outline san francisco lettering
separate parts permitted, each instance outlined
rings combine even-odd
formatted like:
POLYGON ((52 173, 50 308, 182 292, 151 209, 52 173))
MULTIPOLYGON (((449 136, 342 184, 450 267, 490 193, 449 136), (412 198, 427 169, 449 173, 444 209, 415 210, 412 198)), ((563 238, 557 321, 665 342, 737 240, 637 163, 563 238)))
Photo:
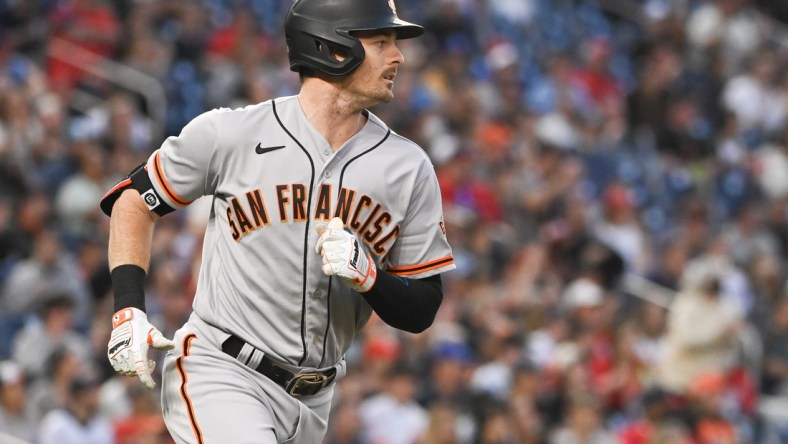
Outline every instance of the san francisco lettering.
MULTIPOLYGON (((274 185, 273 195, 276 200, 276 205, 272 207, 274 213, 273 218, 281 223, 306 222, 309 210, 313 215, 312 220, 326 222, 335 217, 340 217, 350 229, 378 255, 384 255, 399 233, 399 226, 390 226, 393 219, 391 213, 381 204, 368 195, 344 187, 335 193, 331 184, 321 184, 314 207, 308 209, 308 190, 306 184, 294 183, 274 185)), ((234 196, 230 199, 226 214, 229 228, 233 239, 239 241, 248 234, 271 224, 271 220, 261 189, 247 191, 243 197, 234 196)))

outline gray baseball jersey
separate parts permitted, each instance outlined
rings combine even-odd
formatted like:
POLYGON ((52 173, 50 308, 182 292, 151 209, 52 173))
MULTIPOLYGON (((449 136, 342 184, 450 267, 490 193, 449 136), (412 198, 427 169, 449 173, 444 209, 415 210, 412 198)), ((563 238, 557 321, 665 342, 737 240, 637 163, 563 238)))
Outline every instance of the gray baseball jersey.
MULTIPOLYGON (((367 321, 372 311, 361 296, 321 271, 321 257, 313 251, 317 238, 315 225, 339 216, 373 256, 378 266, 389 273, 419 279, 455 268, 445 233, 439 188, 435 172, 426 154, 415 144, 393 132, 370 112, 365 127, 336 152, 305 117, 296 95, 234 110, 220 109, 202 114, 189 123, 178 137, 171 137, 148 159, 147 172, 160 197, 174 208, 183 207, 202 195, 213 195, 212 209, 203 247, 203 258, 193 310, 203 320, 240 337, 273 358, 296 366, 322 368, 341 361, 355 334, 367 321)), ((156 198, 145 200, 150 209, 158 204, 156 198)))

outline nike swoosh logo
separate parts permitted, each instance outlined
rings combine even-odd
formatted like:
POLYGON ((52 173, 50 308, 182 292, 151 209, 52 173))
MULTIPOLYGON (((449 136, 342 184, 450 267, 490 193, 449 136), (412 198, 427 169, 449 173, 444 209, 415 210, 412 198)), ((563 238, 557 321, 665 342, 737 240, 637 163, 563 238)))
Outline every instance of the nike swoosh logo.
POLYGON ((262 154, 281 149, 285 148, 285 146, 275 146, 263 148, 259 142, 255 149, 256 154, 262 154))

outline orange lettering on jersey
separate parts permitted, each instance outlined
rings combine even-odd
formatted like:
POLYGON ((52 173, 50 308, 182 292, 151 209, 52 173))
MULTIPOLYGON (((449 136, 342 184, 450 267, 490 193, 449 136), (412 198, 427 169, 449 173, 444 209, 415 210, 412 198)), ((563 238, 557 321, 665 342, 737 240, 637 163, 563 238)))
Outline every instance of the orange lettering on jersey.
POLYGON ((357 231, 360 234, 364 232, 370 224, 381 208, 381 204, 376 204, 375 208, 373 210, 369 216, 365 221, 363 224, 357 231))
POLYGON ((371 205, 372 201, 370 197, 366 195, 362 195, 359 200, 358 204, 349 225, 353 230, 358 231, 359 227, 360 227, 359 216, 363 208, 367 208, 371 205))
POLYGON ((255 223, 255 227, 259 228, 270 224, 262 194, 260 189, 256 189, 246 193, 248 203, 255 223))
POLYGON ((227 216, 230 227, 232 231, 232 238, 236 241, 240 239, 240 234, 232 216, 232 210, 229 206, 227 209, 227 216))
POLYGON ((285 194, 289 192, 289 185, 276 185, 276 192, 278 204, 279 213, 281 222, 288 222, 287 213, 285 206, 289 204, 290 200, 285 194))
POLYGON ((319 192, 317 205, 315 213, 315 220, 327 221, 331 218, 330 214, 331 200, 331 188, 332 188, 330 184, 322 184, 319 192))
POLYGON ((305 207, 306 191, 306 187, 302 184, 292 184, 293 212, 293 220, 297 222, 302 222, 306 221, 306 211, 305 207))
POLYGON ((372 225, 374 229, 370 230, 366 230, 363 234, 363 236, 366 242, 370 243, 374 242, 377 237, 381 234, 383 229, 383 225, 388 225, 391 221, 392 218, 389 212, 383 212, 375 221, 372 225))
POLYGON ((346 224, 349 222, 349 218, 350 212, 353 206, 353 203, 356 192, 355 190, 349 189, 343 187, 340 191, 336 208, 334 214, 335 217, 340 217, 346 224))
POLYGON ((250 221, 248 216, 240 204, 237 197, 232 198, 232 204, 233 210, 235 214, 235 218, 238 222, 242 236, 253 230, 254 228, 250 221))
POLYGON ((383 254, 387 249, 386 244, 391 240, 396 238, 399 232, 399 226, 397 225, 387 234, 377 242, 373 246, 375 252, 379 255, 383 254))

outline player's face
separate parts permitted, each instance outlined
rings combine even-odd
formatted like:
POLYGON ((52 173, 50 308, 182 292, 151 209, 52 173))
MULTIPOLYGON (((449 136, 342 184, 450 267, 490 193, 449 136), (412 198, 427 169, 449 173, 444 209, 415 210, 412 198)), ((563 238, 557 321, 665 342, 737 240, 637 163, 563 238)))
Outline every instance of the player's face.
POLYGON ((357 100, 363 103, 363 107, 371 106, 377 103, 391 101, 393 97, 393 86, 398 67, 404 60, 403 56, 396 44, 396 33, 392 30, 377 30, 379 31, 360 32, 354 35, 361 41, 365 51, 365 58, 362 64, 348 76, 345 85, 346 91, 353 94, 357 100))

